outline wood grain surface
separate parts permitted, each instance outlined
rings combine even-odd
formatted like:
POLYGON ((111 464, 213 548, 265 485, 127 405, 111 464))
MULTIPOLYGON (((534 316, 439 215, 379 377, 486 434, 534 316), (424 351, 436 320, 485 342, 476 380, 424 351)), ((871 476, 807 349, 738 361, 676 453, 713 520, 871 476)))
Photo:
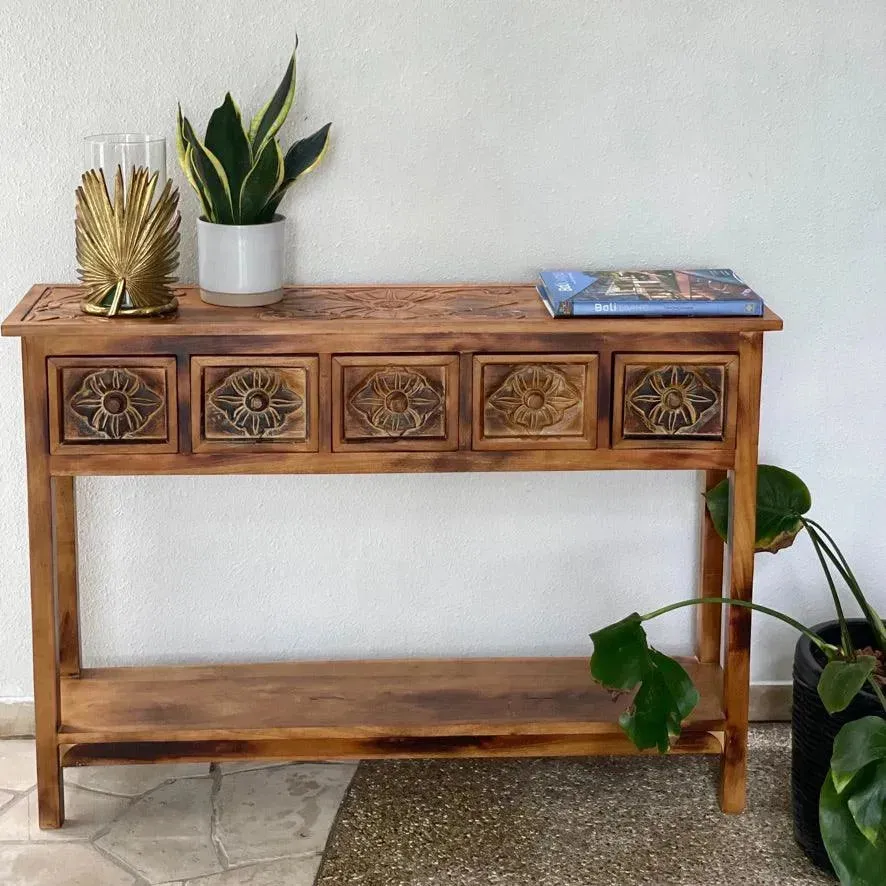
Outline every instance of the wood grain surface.
MULTIPOLYGON (((417 659, 386 661, 365 660, 178 667, 83 669, 78 679, 62 679, 61 741, 69 744, 100 742, 364 738, 619 733, 618 718, 631 701, 627 694, 616 699, 589 680, 587 658, 539 658, 535 659, 417 659)), ((723 728, 720 666, 684 660, 703 698, 689 719, 693 729, 714 730, 723 728)))
MULTIPOLYGON (((530 284, 291 286, 280 304, 262 308, 223 309, 203 303, 192 286, 179 289, 180 312, 166 319, 101 318, 80 313, 81 287, 37 284, 1 327, 5 335, 22 335, 24 376, 39 817, 41 828, 59 827, 64 819, 62 765, 265 756, 286 759, 433 756, 508 756, 633 752, 617 721, 631 699, 611 696, 591 682, 586 658, 316 662, 206 667, 82 669, 80 651, 74 477, 96 475, 336 473, 662 469, 706 471, 706 488, 731 471, 733 510, 730 520, 728 595, 746 601, 752 594, 755 490, 763 331, 781 329, 781 321, 769 308, 761 318, 551 319, 530 284)), ((723 638, 717 608, 700 612, 696 659, 685 662, 702 696, 675 751, 722 754, 721 807, 734 813, 744 806, 748 714, 750 614, 730 608, 723 638)), ((723 582, 723 545, 703 518, 699 594, 713 597, 723 582)))
POLYGON ((390 331, 391 323, 420 332, 436 333, 461 328, 477 333, 535 333, 562 327, 578 334, 619 332, 628 322, 636 333, 730 333, 781 329, 781 321, 768 307, 762 317, 707 318, 552 319, 542 305, 533 284, 397 285, 287 287, 282 303, 262 308, 220 308, 201 302, 196 287, 183 287, 174 292, 179 300, 179 313, 168 318, 106 318, 83 315, 78 307, 84 291, 77 285, 37 284, 2 324, 3 335, 78 335, 125 336, 284 335, 306 331, 337 333, 351 332, 358 327, 390 331))

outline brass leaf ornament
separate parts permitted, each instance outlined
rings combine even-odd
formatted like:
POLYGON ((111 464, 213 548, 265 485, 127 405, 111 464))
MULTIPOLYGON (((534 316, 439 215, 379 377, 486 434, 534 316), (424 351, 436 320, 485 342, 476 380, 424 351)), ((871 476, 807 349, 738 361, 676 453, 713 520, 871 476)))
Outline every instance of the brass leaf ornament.
POLYGON ((80 307, 85 313, 106 316, 151 317, 175 312, 178 304, 170 286, 177 281, 179 235, 178 192, 168 179, 157 201, 153 201, 159 174, 146 168, 134 168, 125 187, 121 167, 117 166, 112 201, 101 169, 83 173, 81 186, 76 189, 76 247, 79 277, 87 291, 80 307))

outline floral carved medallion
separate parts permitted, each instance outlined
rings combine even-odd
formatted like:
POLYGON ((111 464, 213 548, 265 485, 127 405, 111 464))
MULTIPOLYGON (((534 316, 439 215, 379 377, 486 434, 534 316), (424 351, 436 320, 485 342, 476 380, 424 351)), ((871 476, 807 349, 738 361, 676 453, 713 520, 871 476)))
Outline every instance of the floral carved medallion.
POLYGON ((724 370, 722 366, 699 367, 675 365, 667 365, 649 369, 639 366, 639 380, 626 379, 626 398, 625 435, 706 436, 717 436, 722 433, 723 391, 724 370))
POLYGON ((521 365, 509 373, 504 380, 486 400, 489 404, 504 415, 509 426, 513 429, 525 434, 540 434, 543 430, 563 421, 568 411, 581 403, 582 395, 578 388, 556 367, 542 364, 521 365))
MULTIPOLYGON (((304 407, 303 386, 300 392, 294 388, 298 386, 279 369, 268 367, 247 367, 233 371, 226 371, 220 382, 207 392, 207 403, 216 410, 222 419, 221 427, 207 427, 207 437, 222 438, 233 436, 256 439, 279 437, 284 434, 291 434, 290 418, 304 407)), ((296 370, 301 378, 303 371, 296 370)))
POLYGON ((442 395, 428 377, 413 368, 392 366, 375 371, 351 392, 348 399, 349 405, 378 436, 394 437, 435 435, 443 414, 444 400, 442 395))
POLYGON ((69 400, 69 408, 88 425, 92 436, 113 441, 141 437, 140 433, 165 403, 164 399, 148 386, 138 374, 130 370, 121 368, 107 368, 87 373, 78 389, 69 400))

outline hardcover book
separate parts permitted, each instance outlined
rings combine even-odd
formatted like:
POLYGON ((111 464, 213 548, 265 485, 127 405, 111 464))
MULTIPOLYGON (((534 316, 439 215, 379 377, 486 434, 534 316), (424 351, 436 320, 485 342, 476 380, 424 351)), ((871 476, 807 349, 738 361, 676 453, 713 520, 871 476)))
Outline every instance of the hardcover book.
POLYGON ((730 269, 695 269, 689 270, 588 271, 548 270, 540 272, 539 295, 553 317, 614 315, 651 317, 658 316, 760 316, 763 312, 763 300, 730 269))

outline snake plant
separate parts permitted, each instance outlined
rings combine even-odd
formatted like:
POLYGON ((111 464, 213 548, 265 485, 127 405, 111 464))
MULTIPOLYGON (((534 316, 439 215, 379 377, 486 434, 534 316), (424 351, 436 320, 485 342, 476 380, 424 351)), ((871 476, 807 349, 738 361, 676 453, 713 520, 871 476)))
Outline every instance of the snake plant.
POLYGON ((247 132, 243 124, 240 111, 231 94, 227 93, 223 102, 210 116, 204 139, 200 140, 179 106, 177 120, 177 148, 179 163, 199 199, 204 220, 218 224, 233 225, 256 225, 272 221, 287 190, 298 178, 317 164, 325 151, 331 123, 293 144, 284 154, 277 136, 293 104, 296 82, 296 57, 294 51, 282 80, 271 99, 254 115, 247 132))

